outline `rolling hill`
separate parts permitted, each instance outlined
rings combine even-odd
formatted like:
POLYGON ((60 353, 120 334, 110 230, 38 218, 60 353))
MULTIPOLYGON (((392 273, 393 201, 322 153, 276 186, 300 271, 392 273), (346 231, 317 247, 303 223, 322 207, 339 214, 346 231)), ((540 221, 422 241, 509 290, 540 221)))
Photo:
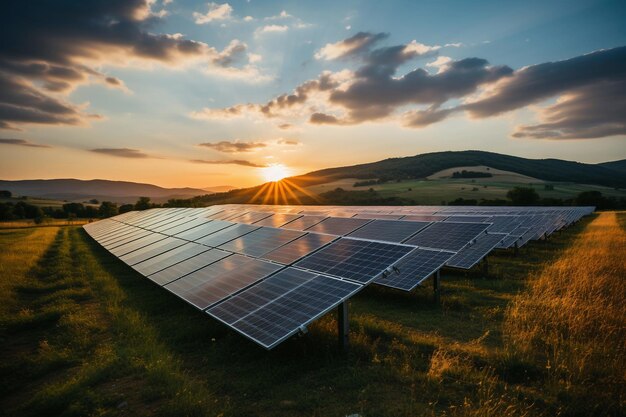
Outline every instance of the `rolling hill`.
POLYGON ((392 180, 425 178, 435 173, 446 169, 458 167, 487 166, 505 171, 509 171, 547 181, 600 185, 611 187, 626 187, 626 160, 597 164, 588 164, 557 159, 530 159, 482 151, 468 150, 470 151, 453 151, 422 154, 409 157, 391 158, 375 162, 350 166, 324 169, 292 178, 294 182, 301 186, 324 183, 344 178, 371 179, 383 178, 392 180))
POLYGON ((12 181, 0 180, 0 190, 9 190, 15 195, 65 200, 72 201, 91 199, 107 200, 117 202, 134 202, 141 196, 149 197, 157 202, 166 201, 171 198, 188 198, 209 193, 207 190, 191 188, 165 188, 150 184, 121 181, 101 180, 56 179, 44 180, 28 180, 12 181))

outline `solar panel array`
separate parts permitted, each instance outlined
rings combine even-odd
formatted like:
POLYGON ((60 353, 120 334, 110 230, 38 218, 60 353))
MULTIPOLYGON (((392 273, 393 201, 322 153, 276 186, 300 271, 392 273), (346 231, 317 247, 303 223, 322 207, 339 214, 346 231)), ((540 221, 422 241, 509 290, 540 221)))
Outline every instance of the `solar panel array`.
POLYGON ((271 349, 356 293, 369 283, 410 291, 444 266, 471 269, 495 248, 521 247, 529 241, 546 237, 592 212, 592 207, 449 207, 444 206, 376 207, 219 205, 206 208, 158 209, 130 212, 85 225, 83 229, 103 247, 148 279, 266 348, 271 349))

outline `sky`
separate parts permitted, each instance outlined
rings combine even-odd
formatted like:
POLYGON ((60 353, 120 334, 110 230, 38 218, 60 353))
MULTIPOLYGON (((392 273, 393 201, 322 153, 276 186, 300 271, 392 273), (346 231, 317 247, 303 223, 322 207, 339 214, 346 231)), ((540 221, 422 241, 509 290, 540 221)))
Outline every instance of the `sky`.
POLYGON ((0 179, 72 178, 126 180, 172 187, 252 186, 277 176, 302 174, 313 170, 438 151, 475 149, 532 158, 557 158, 592 163, 626 159, 626 2, 622 1, 341 1, 230 1, 226 3, 185 0, 62 0, 58 1, 14 1, 4 5, 0 20, 0 137, 0 179))

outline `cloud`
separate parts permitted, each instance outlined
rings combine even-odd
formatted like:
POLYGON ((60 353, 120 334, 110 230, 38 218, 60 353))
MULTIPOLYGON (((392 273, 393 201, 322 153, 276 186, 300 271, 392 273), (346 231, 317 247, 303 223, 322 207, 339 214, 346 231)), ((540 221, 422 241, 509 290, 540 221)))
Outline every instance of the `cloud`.
POLYGON ((273 25, 268 25, 260 27, 255 31, 255 36, 259 36, 264 34, 275 33, 281 33, 285 32, 290 28, 286 25, 279 25, 271 24, 273 25))
MULTIPOLYGON (((158 3, 152 0, 81 0, 79 7, 70 2, 45 2, 33 7, 29 2, 8 2, 0 15, 3 39, 0 45, 0 83, 6 88, 0 96, 0 128, 18 129, 20 125, 32 123, 59 125, 85 125, 100 117, 85 112, 86 105, 76 105, 68 102, 66 96, 78 86, 94 82, 130 93, 123 81, 110 74, 104 74, 98 69, 104 66, 140 66, 150 62, 173 67, 195 64, 205 64, 211 73, 253 81, 263 78, 259 70, 248 62, 239 68, 230 65, 237 61, 245 44, 230 45, 221 52, 203 42, 185 39, 182 34, 159 34, 154 29, 164 12, 152 10, 158 3)), ((165 7, 168 2, 160 2, 161 7, 165 7)))
POLYGON ((228 141, 221 141, 214 143, 202 143, 197 146, 205 147, 216 150, 220 152, 228 153, 232 153, 249 152, 257 150, 268 146, 264 143, 260 142, 250 142, 228 141))
POLYGON ((288 139, 282 138, 278 140, 277 139, 277 144, 282 145, 292 146, 296 146, 301 144, 298 140, 294 139, 288 139))
POLYGON ((212 58, 212 62, 216 65, 220 67, 228 67, 243 56, 247 49, 247 45, 244 43, 236 39, 234 39, 221 52, 212 58))
MULTIPOLYGON (((263 104, 240 104, 224 109, 203 109, 197 116, 207 118, 217 118, 253 116, 278 119, 278 125, 292 125, 296 119, 303 119, 312 124, 345 126, 378 120, 397 120, 407 127, 419 128, 440 122, 457 113, 466 113, 473 118, 491 117, 557 97, 557 103, 538 109, 539 123, 518 126, 512 136, 520 138, 545 138, 564 139, 601 137, 624 134, 626 107, 623 93, 626 89, 626 47, 597 51, 562 61, 546 63, 525 67, 515 71, 506 65, 491 65, 486 59, 471 57, 457 60, 437 55, 442 46, 423 44, 414 40, 405 44, 375 47, 376 43, 389 36, 384 33, 360 33, 342 41, 326 45, 316 53, 316 58, 325 60, 347 58, 359 64, 355 70, 325 71, 318 78, 302 83, 290 93, 282 94, 263 104), (419 67, 401 72, 413 60, 437 57, 424 65, 438 70, 434 75, 419 67)), ((447 47, 462 46, 448 43, 447 47)))
POLYGON ((486 117, 500 114, 582 87, 597 83, 620 80, 626 80, 626 46, 598 51, 561 61, 544 63, 523 68, 515 72, 514 76, 497 84, 492 90, 489 95, 463 107, 474 117, 486 117))
POLYGON ((91 149, 90 152, 112 156, 116 157, 129 158, 139 159, 150 158, 151 156, 141 151, 136 149, 124 148, 99 148, 95 149, 91 149))
POLYGON ((12 145, 28 147, 43 148, 51 148, 51 146, 43 144, 34 143, 27 140, 21 139, 0 138, 0 145, 12 145))
POLYGON ((518 126, 512 137, 521 138, 548 139, 590 139, 618 135, 626 135, 626 80, 619 80, 596 83, 573 91, 561 97, 558 102, 539 111, 542 124, 518 126))
POLYGON ((389 37, 389 33, 379 33, 359 32, 353 36, 344 40, 334 43, 328 43, 315 54, 315 59, 332 60, 359 54, 368 50, 376 43, 389 37))
POLYGON ((195 159, 189 161, 191 162, 201 164, 221 165, 226 164, 231 164, 244 166, 251 167, 262 168, 267 166, 262 164, 258 164, 245 160, 208 160, 195 159))
POLYGON ((204 24, 216 21, 228 20, 232 18, 231 14, 233 10, 232 6, 227 3, 221 4, 210 2, 208 5, 208 11, 205 13, 194 12, 193 15, 196 24, 204 24))
POLYGON ((275 20, 282 19, 293 18, 293 16, 285 11, 286 10, 282 10, 278 15, 266 17, 265 20, 275 20))

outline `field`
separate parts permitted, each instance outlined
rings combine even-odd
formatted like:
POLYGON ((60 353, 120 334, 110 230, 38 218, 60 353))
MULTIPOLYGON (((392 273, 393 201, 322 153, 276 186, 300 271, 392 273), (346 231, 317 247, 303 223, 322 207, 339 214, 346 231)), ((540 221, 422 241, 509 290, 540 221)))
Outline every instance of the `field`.
POLYGON ((439 204, 459 198, 468 199, 505 199, 508 191, 517 186, 531 187, 535 188, 541 198, 548 198, 571 199, 581 192, 586 191, 599 191, 605 196, 626 197, 626 191, 602 186, 581 184, 548 182, 511 172, 498 170, 481 166, 476 167, 460 167, 444 170, 430 176, 426 179, 396 181, 369 186, 354 187, 354 183, 361 180, 350 178, 307 187, 308 190, 318 194, 340 188, 351 191, 359 190, 363 191, 372 188, 380 193, 380 197, 399 197, 413 200, 418 204, 439 204), (469 179, 451 179, 452 172, 464 169, 471 171, 488 172, 492 173, 493 177, 469 179), (553 185, 553 189, 546 189, 547 184, 553 185))
POLYGON ((433 303, 430 283, 410 294, 370 287, 351 300, 351 349, 347 356, 337 351, 335 315, 330 314, 312 325, 308 335, 291 339, 270 353, 225 328, 134 272, 92 241, 79 226, 61 226, 0 229, 0 385, 0 414, 15 416, 81 415, 334 416, 357 414, 364 416, 553 416, 622 415, 625 404, 626 324, 624 318, 626 266, 622 255, 626 249, 626 213, 606 212, 589 217, 546 241, 534 242, 521 249, 517 257, 506 251, 489 256, 489 274, 444 271, 442 304, 433 303))

